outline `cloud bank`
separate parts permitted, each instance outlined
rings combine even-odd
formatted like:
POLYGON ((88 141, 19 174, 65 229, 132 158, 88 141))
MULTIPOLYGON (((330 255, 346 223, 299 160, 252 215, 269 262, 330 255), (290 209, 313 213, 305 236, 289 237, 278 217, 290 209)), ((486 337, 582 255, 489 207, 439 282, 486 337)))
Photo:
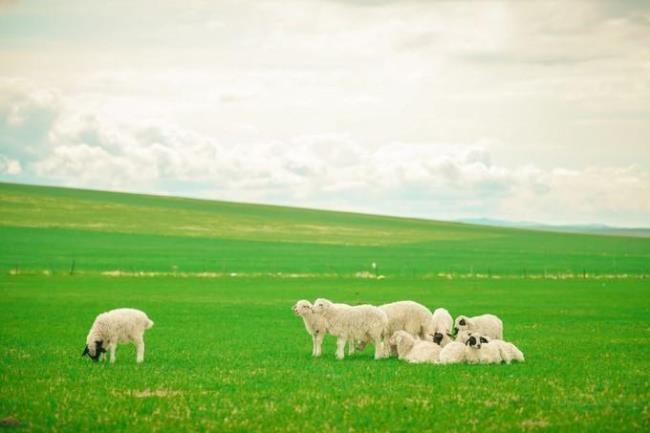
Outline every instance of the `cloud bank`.
POLYGON ((580 170, 559 168, 543 169, 531 164, 507 167, 494 158, 490 149, 499 144, 485 140, 472 143, 421 143, 393 142, 368 145, 348 134, 331 133, 297 136, 292 139, 243 143, 227 143, 168 124, 129 124, 78 110, 57 91, 39 88, 28 83, 4 80, 0 88, 0 134, 3 138, 0 156, 0 174, 4 180, 23 180, 102 189, 177 194, 241 201, 270 203, 448 219, 489 215, 493 217, 568 223, 600 221, 642 224, 650 213, 650 172, 638 166, 612 167, 588 167, 580 170), (29 144, 17 139, 29 135, 29 144))

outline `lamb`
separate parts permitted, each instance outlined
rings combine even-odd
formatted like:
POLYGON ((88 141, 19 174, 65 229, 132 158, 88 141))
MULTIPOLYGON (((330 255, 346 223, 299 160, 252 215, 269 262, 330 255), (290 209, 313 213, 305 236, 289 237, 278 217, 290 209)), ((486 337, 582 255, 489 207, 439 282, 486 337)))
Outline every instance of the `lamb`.
POLYGON ((312 356, 317 357, 321 356, 321 349, 323 340, 327 332, 327 322, 323 316, 314 313, 310 302, 306 300, 299 300, 293 307, 294 313, 302 318, 306 329, 312 338, 312 356))
POLYGON ((369 305, 352 306, 345 304, 334 304, 327 299, 319 298, 314 302, 313 311, 323 317, 327 323, 328 333, 338 338, 336 355, 337 359, 343 359, 345 345, 349 340, 360 341, 371 341, 375 347, 375 359, 381 359, 383 354, 383 341, 386 336, 386 330, 388 323, 388 319, 385 313, 379 308, 369 305))
POLYGON ((490 314, 484 314, 484 315, 472 317, 468 317, 463 315, 457 317, 454 326, 455 333, 464 330, 473 331, 471 332, 478 333, 488 338, 503 340, 503 323, 497 316, 490 314))
POLYGON ((453 319, 449 312, 444 308, 439 308, 434 311, 432 316, 433 320, 434 331, 433 342, 443 347, 451 341, 450 337, 453 326, 453 319))
POLYGON ((496 346, 488 344, 488 340, 483 336, 472 334, 468 339, 465 345, 465 361, 471 364, 481 363, 482 364, 488 364, 501 363, 502 359, 498 349, 496 346))
POLYGON ((88 355, 96 363, 105 352, 106 354, 106 349, 110 349, 110 363, 114 363, 116 359, 116 348, 118 344, 133 342, 136 347, 136 362, 141 363, 144 359, 144 349, 145 349, 143 337, 144 331, 151 328, 154 324, 145 313, 139 310, 128 308, 120 308, 103 313, 98 315, 94 322, 86 339, 86 346, 82 356, 88 355))
POLYGON ((488 343, 484 345, 495 347, 499 353, 503 361, 507 364, 509 364, 513 361, 523 362, 525 361, 523 353, 512 343, 501 340, 493 340, 487 339, 488 343))
POLYGON ((414 337, 405 331, 397 331, 389 338, 389 344, 397 346, 398 359, 404 360, 410 363, 438 363, 441 348, 438 344, 428 341, 420 340, 414 337))
POLYGON ((439 356, 439 364, 452 364, 461 363, 465 361, 465 344, 461 343, 457 341, 451 341, 441 349, 439 356))

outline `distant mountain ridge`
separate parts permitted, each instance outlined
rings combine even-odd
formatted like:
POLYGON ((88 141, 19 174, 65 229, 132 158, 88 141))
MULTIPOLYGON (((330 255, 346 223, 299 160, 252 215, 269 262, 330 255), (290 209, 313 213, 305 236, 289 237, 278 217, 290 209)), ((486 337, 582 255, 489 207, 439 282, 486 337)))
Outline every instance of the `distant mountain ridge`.
POLYGON ((546 224, 529 221, 514 221, 486 218, 467 218, 457 220, 457 222, 478 225, 527 229, 534 230, 573 233, 583 233, 605 235, 630 236, 637 237, 650 237, 650 228, 639 227, 631 228, 618 227, 595 223, 591 224, 559 225, 546 224))

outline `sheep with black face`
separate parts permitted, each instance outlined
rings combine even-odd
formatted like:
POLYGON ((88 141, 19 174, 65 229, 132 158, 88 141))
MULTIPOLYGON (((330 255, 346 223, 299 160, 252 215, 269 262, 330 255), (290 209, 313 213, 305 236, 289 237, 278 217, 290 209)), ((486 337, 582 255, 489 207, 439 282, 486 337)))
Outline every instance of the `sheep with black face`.
POLYGON ((480 316, 470 317, 462 315, 457 317, 454 323, 454 334, 464 330, 465 330, 480 334, 489 338, 496 339, 503 339, 503 322, 497 316, 490 314, 485 314, 480 316))
POLYGON ((499 352, 498 348, 495 347, 488 344, 488 340, 483 336, 476 334, 471 334, 465 344, 465 361, 471 364, 479 363, 484 364, 501 363, 502 359, 499 352))
POLYGON ((443 347, 447 345, 451 340, 451 334, 453 326, 453 319, 449 312, 444 308, 437 308, 433 313, 432 317, 434 329, 433 342, 443 347))
POLYGON ((109 311, 98 315, 93 324, 86 339, 86 346, 81 356, 88 356, 96 363, 105 352, 110 351, 110 362, 114 363, 116 359, 116 348, 118 344, 130 343, 134 343, 136 347, 136 362, 141 363, 144 359, 144 342, 143 337, 145 329, 149 329, 153 326, 154 322, 149 319, 145 313, 139 310, 127 308, 122 308, 109 311))

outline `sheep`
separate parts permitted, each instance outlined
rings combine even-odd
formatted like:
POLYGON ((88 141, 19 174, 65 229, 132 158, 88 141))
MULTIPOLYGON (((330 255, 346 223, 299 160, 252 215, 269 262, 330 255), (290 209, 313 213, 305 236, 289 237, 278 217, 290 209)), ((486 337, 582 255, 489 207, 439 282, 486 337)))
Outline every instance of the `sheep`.
POLYGON ((103 313, 98 315, 93 324, 86 339, 86 346, 81 356, 88 355, 95 363, 99 360, 102 354, 106 353, 106 349, 110 349, 110 363, 114 363, 116 359, 116 348, 118 344, 133 342, 136 347, 136 362, 141 363, 144 359, 144 349, 145 349, 143 337, 144 331, 151 328, 154 324, 145 313, 139 310, 128 308, 120 308, 103 313))
POLYGON ((433 313, 432 317, 433 319, 434 333, 433 342, 443 347, 451 341, 450 337, 453 326, 453 319, 449 312, 444 308, 437 308, 433 313))
POLYGON ((454 329, 455 333, 464 330, 475 332, 489 338, 503 340, 503 323, 497 316, 490 314, 484 314, 484 315, 472 317, 468 317, 463 315, 457 317, 454 324, 454 329))
POLYGON ((488 364, 501 363, 502 359, 499 351, 496 346, 488 344, 488 340, 484 336, 473 334, 471 334, 465 344, 465 361, 471 364, 481 363, 482 364, 488 364))
POLYGON ((369 305, 352 306, 345 304, 334 304, 325 298, 319 298, 314 302, 313 311, 323 317, 327 323, 328 333, 337 337, 337 346, 336 355, 337 359, 343 359, 345 345, 349 340, 360 341, 371 341, 375 347, 375 359, 381 359, 383 354, 383 341, 386 336, 386 331, 388 319, 385 313, 379 308, 369 305))
MULTIPOLYGON (((386 336, 391 336, 398 331, 405 331, 415 337, 428 341, 434 341, 434 326, 432 314, 429 309, 422 305, 413 301, 400 301, 382 305, 378 307, 385 312, 388 318, 388 326, 386 336)), ((393 345, 385 344, 385 356, 397 354, 397 348, 393 345)), ((362 351, 369 341, 357 340, 357 348, 362 351)))
POLYGON ((397 331, 389 338, 389 344, 397 346, 398 359, 404 360, 410 363, 438 363, 441 348, 438 344, 431 342, 422 340, 415 338, 410 334, 405 331, 397 331))
POLYGON ((294 313, 302 318, 306 329, 312 338, 312 356, 317 357, 321 356, 321 349, 323 340, 327 332, 327 321, 320 315, 314 313, 310 302, 306 300, 299 300, 293 307, 294 313))
POLYGON ((451 341, 441 349, 439 356, 439 364, 450 364, 461 363, 465 361, 465 344, 461 343, 457 341, 451 341))
POLYGON ((507 364, 509 364, 513 361, 524 362, 525 360, 523 353, 512 343, 501 340, 491 339, 487 338, 488 342, 485 346, 490 346, 495 347, 498 351, 503 361, 507 364))

